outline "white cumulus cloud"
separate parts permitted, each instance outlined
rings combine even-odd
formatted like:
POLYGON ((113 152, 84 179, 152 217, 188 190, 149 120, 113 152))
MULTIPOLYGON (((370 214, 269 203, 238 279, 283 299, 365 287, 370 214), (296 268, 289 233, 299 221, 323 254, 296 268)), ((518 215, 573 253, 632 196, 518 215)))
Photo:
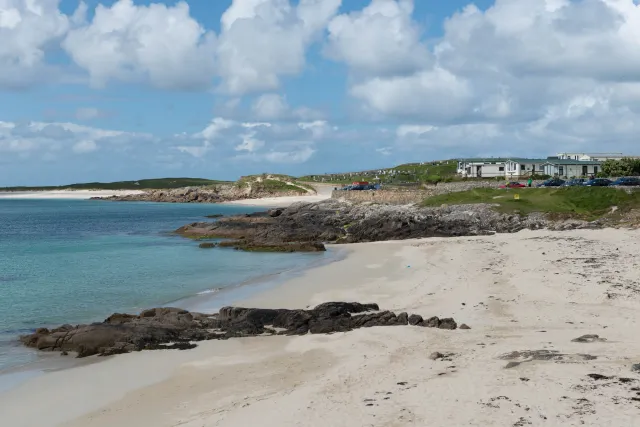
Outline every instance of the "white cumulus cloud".
POLYGON ((233 0, 232 4, 222 16, 222 26, 217 53, 219 74, 223 80, 222 89, 231 94, 243 94, 256 91, 269 91, 279 87, 281 77, 299 74, 304 69, 306 49, 319 35, 321 31, 338 10, 342 0, 301 0, 297 6, 292 6, 289 0, 233 0))
POLYGON ((45 52, 69 30, 69 18, 58 10, 59 0, 0 0, 0 88, 20 88, 29 86, 44 78, 46 74, 45 52))
POLYGON ((195 19, 191 17, 188 4, 182 1, 173 6, 157 3, 153 3, 148 6, 134 4, 132 0, 118 0, 110 7, 99 4, 95 10, 95 15, 91 21, 70 30, 62 44, 63 47, 77 65, 87 70, 94 85, 101 87, 113 80, 140 82, 147 79, 155 86, 170 89, 184 89, 205 88, 211 85, 214 72, 214 61, 216 41, 214 33, 205 30, 195 19))

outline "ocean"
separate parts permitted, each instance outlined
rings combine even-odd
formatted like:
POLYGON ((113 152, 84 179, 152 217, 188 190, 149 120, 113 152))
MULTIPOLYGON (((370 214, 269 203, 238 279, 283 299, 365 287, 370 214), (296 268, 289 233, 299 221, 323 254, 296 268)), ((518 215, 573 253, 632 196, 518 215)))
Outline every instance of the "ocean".
POLYGON ((227 215, 253 212, 260 208, 206 204, 180 204, 112 202, 81 200, 0 200, 0 383, 3 374, 40 363, 49 356, 24 348, 17 343, 17 337, 38 327, 101 321, 113 312, 135 313, 154 306, 173 306, 213 313, 222 306, 266 289, 285 275, 327 260, 331 255, 327 253, 246 253, 229 249, 200 249, 196 242, 170 234, 173 230, 188 223, 207 220, 206 215, 220 214, 227 215))

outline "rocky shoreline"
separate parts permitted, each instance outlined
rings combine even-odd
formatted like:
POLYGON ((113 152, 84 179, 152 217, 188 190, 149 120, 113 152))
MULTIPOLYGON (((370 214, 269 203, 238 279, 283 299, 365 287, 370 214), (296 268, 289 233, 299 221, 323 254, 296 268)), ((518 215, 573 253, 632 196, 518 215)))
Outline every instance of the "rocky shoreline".
MULTIPOLYGON (((177 234, 198 240, 228 239, 222 242, 201 242, 201 248, 228 247, 250 251, 324 251, 326 243, 340 244, 416 238, 490 235, 496 233, 512 233, 526 229, 544 229, 563 230, 601 227, 601 223, 574 220, 552 221, 539 214, 524 216, 503 214, 495 211, 490 205, 464 205, 433 208, 361 204, 331 199, 316 203, 297 203, 288 207, 250 214, 218 218, 214 221, 189 224, 176 230, 177 234)), ((310 310, 270 310, 227 307, 215 315, 196 313, 174 308, 159 308, 143 311, 140 315, 114 314, 101 323, 75 326, 67 325, 51 330, 43 328, 20 338, 24 345, 41 350, 68 352, 77 352, 78 356, 107 355, 147 349, 193 348, 196 341, 258 335, 346 332, 359 327, 401 325, 412 325, 456 329, 458 324, 452 319, 439 319, 435 317, 425 320, 418 315, 396 314, 388 311, 380 312, 376 304, 342 303, 327 303, 310 310)))
MULTIPOLYGON (((73 351, 79 358, 96 355, 106 356, 144 350, 173 349, 190 349, 196 347, 195 342, 207 340, 225 340, 231 338, 276 335, 326 334, 336 332, 345 332, 364 327, 409 325, 453 330, 459 327, 453 318, 440 319, 434 316, 424 320, 421 315, 402 313, 397 315, 390 311, 380 311, 378 304, 364 304, 353 302, 327 302, 309 310, 268 309, 233 307, 224 307, 216 314, 194 313, 176 308, 155 308, 144 311, 137 315, 115 313, 101 323, 74 326, 64 325, 54 329, 39 328, 33 333, 19 338, 24 345, 43 351, 58 351, 65 355, 73 351)), ((468 329, 467 325, 461 325, 461 329, 468 329)))
POLYGON ((117 195, 106 197, 93 197, 92 200, 122 201, 136 201, 170 203, 222 203, 241 200, 257 199, 271 197, 277 197, 298 196, 306 194, 316 194, 305 190, 277 191, 273 191, 263 190, 251 187, 240 188, 234 185, 219 185, 214 187, 188 187, 173 189, 158 189, 146 190, 142 193, 134 194, 117 195))
POLYGON ((327 243, 355 243, 416 238, 489 235, 495 233, 512 233, 527 229, 546 229, 561 230, 602 227, 598 221, 564 220, 549 220, 542 214, 532 214, 525 216, 499 213, 489 205, 460 205, 435 208, 423 208, 409 205, 399 206, 368 204, 355 204, 350 202, 330 199, 315 203, 296 203, 287 208, 281 208, 252 214, 223 217, 214 222, 201 222, 189 224, 176 230, 177 234, 198 240, 215 239, 232 239, 223 246, 257 250, 281 247, 292 249, 298 245, 299 250, 317 250, 327 243))

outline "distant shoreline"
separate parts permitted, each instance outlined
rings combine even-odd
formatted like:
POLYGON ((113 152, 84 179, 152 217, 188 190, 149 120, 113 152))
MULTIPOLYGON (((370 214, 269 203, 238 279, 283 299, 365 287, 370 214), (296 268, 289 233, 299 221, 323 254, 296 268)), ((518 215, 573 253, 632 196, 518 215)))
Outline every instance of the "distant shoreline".
POLYGON ((93 197, 104 197, 119 196, 140 194, 144 192, 140 190, 80 190, 68 189, 66 190, 52 190, 30 191, 0 191, 0 199, 31 199, 35 200, 40 199, 74 199, 87 200, 93 197))

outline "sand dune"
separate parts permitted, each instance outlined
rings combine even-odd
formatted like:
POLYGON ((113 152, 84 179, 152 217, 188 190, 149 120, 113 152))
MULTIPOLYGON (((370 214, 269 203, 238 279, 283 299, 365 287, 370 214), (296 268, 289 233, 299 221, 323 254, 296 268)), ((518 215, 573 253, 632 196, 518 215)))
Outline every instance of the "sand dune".
POLYGON ((361 329, 346 333, 292 337, 266 337, 202 343, 196 350, 149 352, 119 356, 95 365, 48 374, 0 397, 2 422, 12 426, 58 425, 78 427, 118 426, 333 426, 636 426, 640 415, 640 375, 630 368, 640 361, 640 342, 637 338, 640 303, 638 231, 621 230, 582 230, 567 232, 536 231, 486 237, 437 239, 359 244, 342 248, 350 252, 346 259, 308 272, 242 305, 295 308, 332 300, 376 302, 386 309, 455 318, 473 329, 451 331, 407 326, 361 329), (599 334, 600 340, 571 341, 585 334, 599 334), (431 353, 439 352, 444 356, 432 361, 431 353))

